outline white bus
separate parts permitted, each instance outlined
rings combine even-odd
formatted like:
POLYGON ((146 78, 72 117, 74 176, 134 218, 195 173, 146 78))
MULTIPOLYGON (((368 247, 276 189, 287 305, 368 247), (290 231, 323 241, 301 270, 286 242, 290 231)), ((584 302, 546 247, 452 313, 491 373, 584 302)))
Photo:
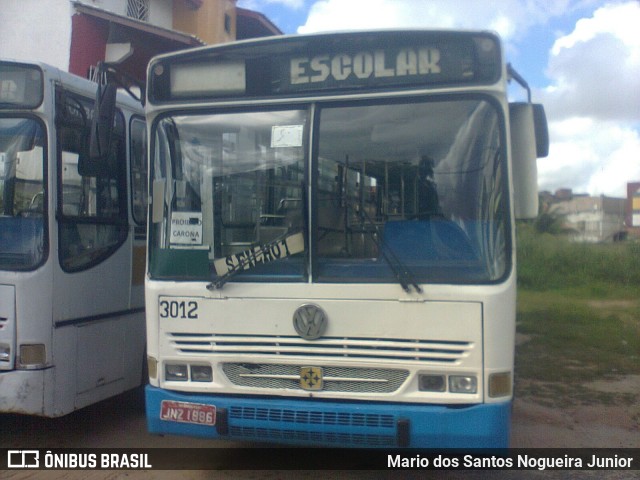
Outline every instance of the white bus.
POLYGON ((127 95, 118 97, 109 150, 102 161, 91 161, 89 139, 97 84, 43 64, 0 61, 0 412, 28 414, 51 417, 62 415, 142 384, 145 353, 144 310, 144 276, 146 244, 146 130, 142 107, 127 95))
POLYGON ((545 155, 548 141, 543 109, 528 102, 508 105, 507 86, 510 77, 523 80, 505 64, 499 38, 488 32, 388 31, 277 37, 202 48, 157 57, 149 63, 146 112, 149 131, 151 200, 146 294, 148 367, 151 379, 146 391, 148 427, 152 433, 293 444, 376 447, 508 447, 514 375, 516 272, 514 218, 537 215, 536 157, 545 155))

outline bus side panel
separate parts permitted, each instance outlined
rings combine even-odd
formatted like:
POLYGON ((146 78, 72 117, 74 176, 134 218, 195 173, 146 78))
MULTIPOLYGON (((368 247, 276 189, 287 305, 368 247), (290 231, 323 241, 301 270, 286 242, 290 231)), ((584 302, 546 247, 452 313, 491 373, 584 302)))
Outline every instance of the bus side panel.
POLYGON ((0 373, 0 412, 5 413, 17 413, 22 414, 52 416, 51 404, 45 397, 45 391, 53 391, 54 373, 53 369, 46 369, 44 370, 25 370, 5 372, 0 373))
POLYGON ((55 370, 56 380, 55 389, 51 389, 51 401, 55 402, 55 410, 47 415, 60 416, 138 386, 141 381, 144 356, 144 312, 136 312, 106 320, 79 325, 71 325, 55 329, 55 341, 58 355, 55 370))
POLYGON ((15 300, 15 286, 11 285, 0 285, 0 344, 2 348, 3 355, 8 355, 8 357, 3 357, 0 361, 0 371, 13 369, 15 365, 16 339, 16 323, 15 300))
POLYGON ((47 416, 60 416, 72 412, 74 408, 76 392, 75 360, 77 355, 76 350, 77 344, 75 334, 75 327, 70 326, 63 328, 54 328, 54 343, 55 347, 54 356, 56 360, 55 367, 55 383, 48 393, 52 398, 54 405, 53 411, 47 414, 47 416))
POLYGON ((133 232, 125 243, 112 255, 99 264, 83 272, 67 273, 57 269, 54 297, 62 299, 54 304, 54 330, 56 349, 54 361, 56 369, 55 416, 62 415, 138 386, 141 382, 145 343, 143 305, 131 305, 131 284, 133 232))
POLYGON ((142 369, 144 358, 144 312, 140 312, 120 317, 116 319, 82 327, 76 327, 76 333, 78 337, 78 360, 77 364, 78 378, 78 392, 76 399, 75 408, 80 408, 139 386, 142 378, 142 369), (117 338, 120 342, 117 347, 109 342, 98 343, 85 337, 99 338, 105 333, 109 339, 117 338), (90 361, 92 365, 83 366, 82 361, 90 361), (95 384, 90 383, 93 379, 97 379, 95 384), (96 346, 99 350, 90 350, 96 346), (109 368, 104 367, 109 364, 109 368))
POLYGON ((49 262, 33 272, 0 272, 1 309, 0 316, 5 320, 0 322, 0 343, 11 345, 11 360, 0 373, 0 412, 10 412, 40 415, 49 415, 53 408, 53 396, 47 393, 53 386, 55 375, 53 369, 54 348, 51 329, 52 276, 49 262), (44 346, 45 362, 25 367, 20 365, 20 351, 22 345, 33 345, 44 346))

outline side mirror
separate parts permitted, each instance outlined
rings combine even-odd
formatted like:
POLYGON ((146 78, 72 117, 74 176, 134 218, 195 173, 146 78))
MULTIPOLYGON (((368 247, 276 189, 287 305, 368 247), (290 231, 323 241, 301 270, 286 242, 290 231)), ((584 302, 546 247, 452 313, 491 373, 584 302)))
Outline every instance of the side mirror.
POLYGON ((542 104, 532 104, 536 145, 536 154, 537 158, 547 157, 549 153, 549 142, 550 144, 546 114, 542 104))
MULTIPOLYGON (((511 139, 513 194, 515 215, 517 219, 528 219, 535 218, 538 214, 537 169, 536 159, 539 147, 536 133, 534 104, 529 103, 511 103, 509 108, 511 139)), ((540 145, 540 150, 543 150, 544 145, 540 145)))
POLYGON ((80 175, 92 176, 96 176, 98 173, 107 169, 106 163, 111 149, 111 141, 115 116, 116 97, 117 89, 115 85, 110 82, 105 85, 98 85, 94 107, 93 117, 91 121, 89 145, 89 151, 88 156, 80 160, 78 167, 80 175))

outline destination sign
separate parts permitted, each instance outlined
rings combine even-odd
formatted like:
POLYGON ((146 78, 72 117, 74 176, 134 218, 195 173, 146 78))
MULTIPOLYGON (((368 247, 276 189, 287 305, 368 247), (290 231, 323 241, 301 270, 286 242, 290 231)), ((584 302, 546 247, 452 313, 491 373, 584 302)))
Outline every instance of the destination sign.
POLYGON ((389 57, 388 52, 381 50, 370 52, 359 52, 352 55, 344 53, 333 55, 324 54, 311 57, 298 57, 290 60, 290 85, 297 85, 333 81, 338 82, 358 79, 362 80, 373 78, 379 79, 394 77, 437 75, 442 73, 440 49, 434 48, 403 48, 394 56, 389 57))
POLYGON ((287 92, 350 88, 372 88, 390 86, 402 86, 447 83, 466 83, 477 80, 477 66, 474 54, 473 44, 469 42, 457 41, 438 46, 434 45, 426 45, 377 48, 373 49, 319 53, 314 55, 297 55, 281 60, 278 77, 272 84, 278 86, 280 92, 287 92))
POLYGON ((40 68, 34 65, 22 64, 10 62, 0 62, 0 109, 9 108, 36 108, 42 103, 43 97, 43 74, 40 68))
POLYGON ((498 37, 485 32, 453 32, 433 31, 387 32, 353 32, 277 38, 214 46, 206 50, 185 51, 152 63, 150 69, 149 99, 152 103, 174 100, 200 100, 222 98, 285 96, 292 94, 326 94, 351 90, 372 91, 387 88, 432 88, 436 86, 447 86, 489 84, 499 80, 503 67, 498 37))

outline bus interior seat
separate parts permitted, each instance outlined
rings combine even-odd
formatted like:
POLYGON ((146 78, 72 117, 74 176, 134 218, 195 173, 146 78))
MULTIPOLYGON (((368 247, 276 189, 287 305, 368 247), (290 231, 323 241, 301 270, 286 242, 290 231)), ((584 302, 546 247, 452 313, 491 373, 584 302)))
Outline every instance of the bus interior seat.
POLYGON ((385 223, 383 234, 383 245, 398 257, 407 261, 413 261, 447 259, 472 260, 477 258, 467 234, 454 222, 439 217, 435 217, 428 220, 412 220, 390 221, 385 223))

